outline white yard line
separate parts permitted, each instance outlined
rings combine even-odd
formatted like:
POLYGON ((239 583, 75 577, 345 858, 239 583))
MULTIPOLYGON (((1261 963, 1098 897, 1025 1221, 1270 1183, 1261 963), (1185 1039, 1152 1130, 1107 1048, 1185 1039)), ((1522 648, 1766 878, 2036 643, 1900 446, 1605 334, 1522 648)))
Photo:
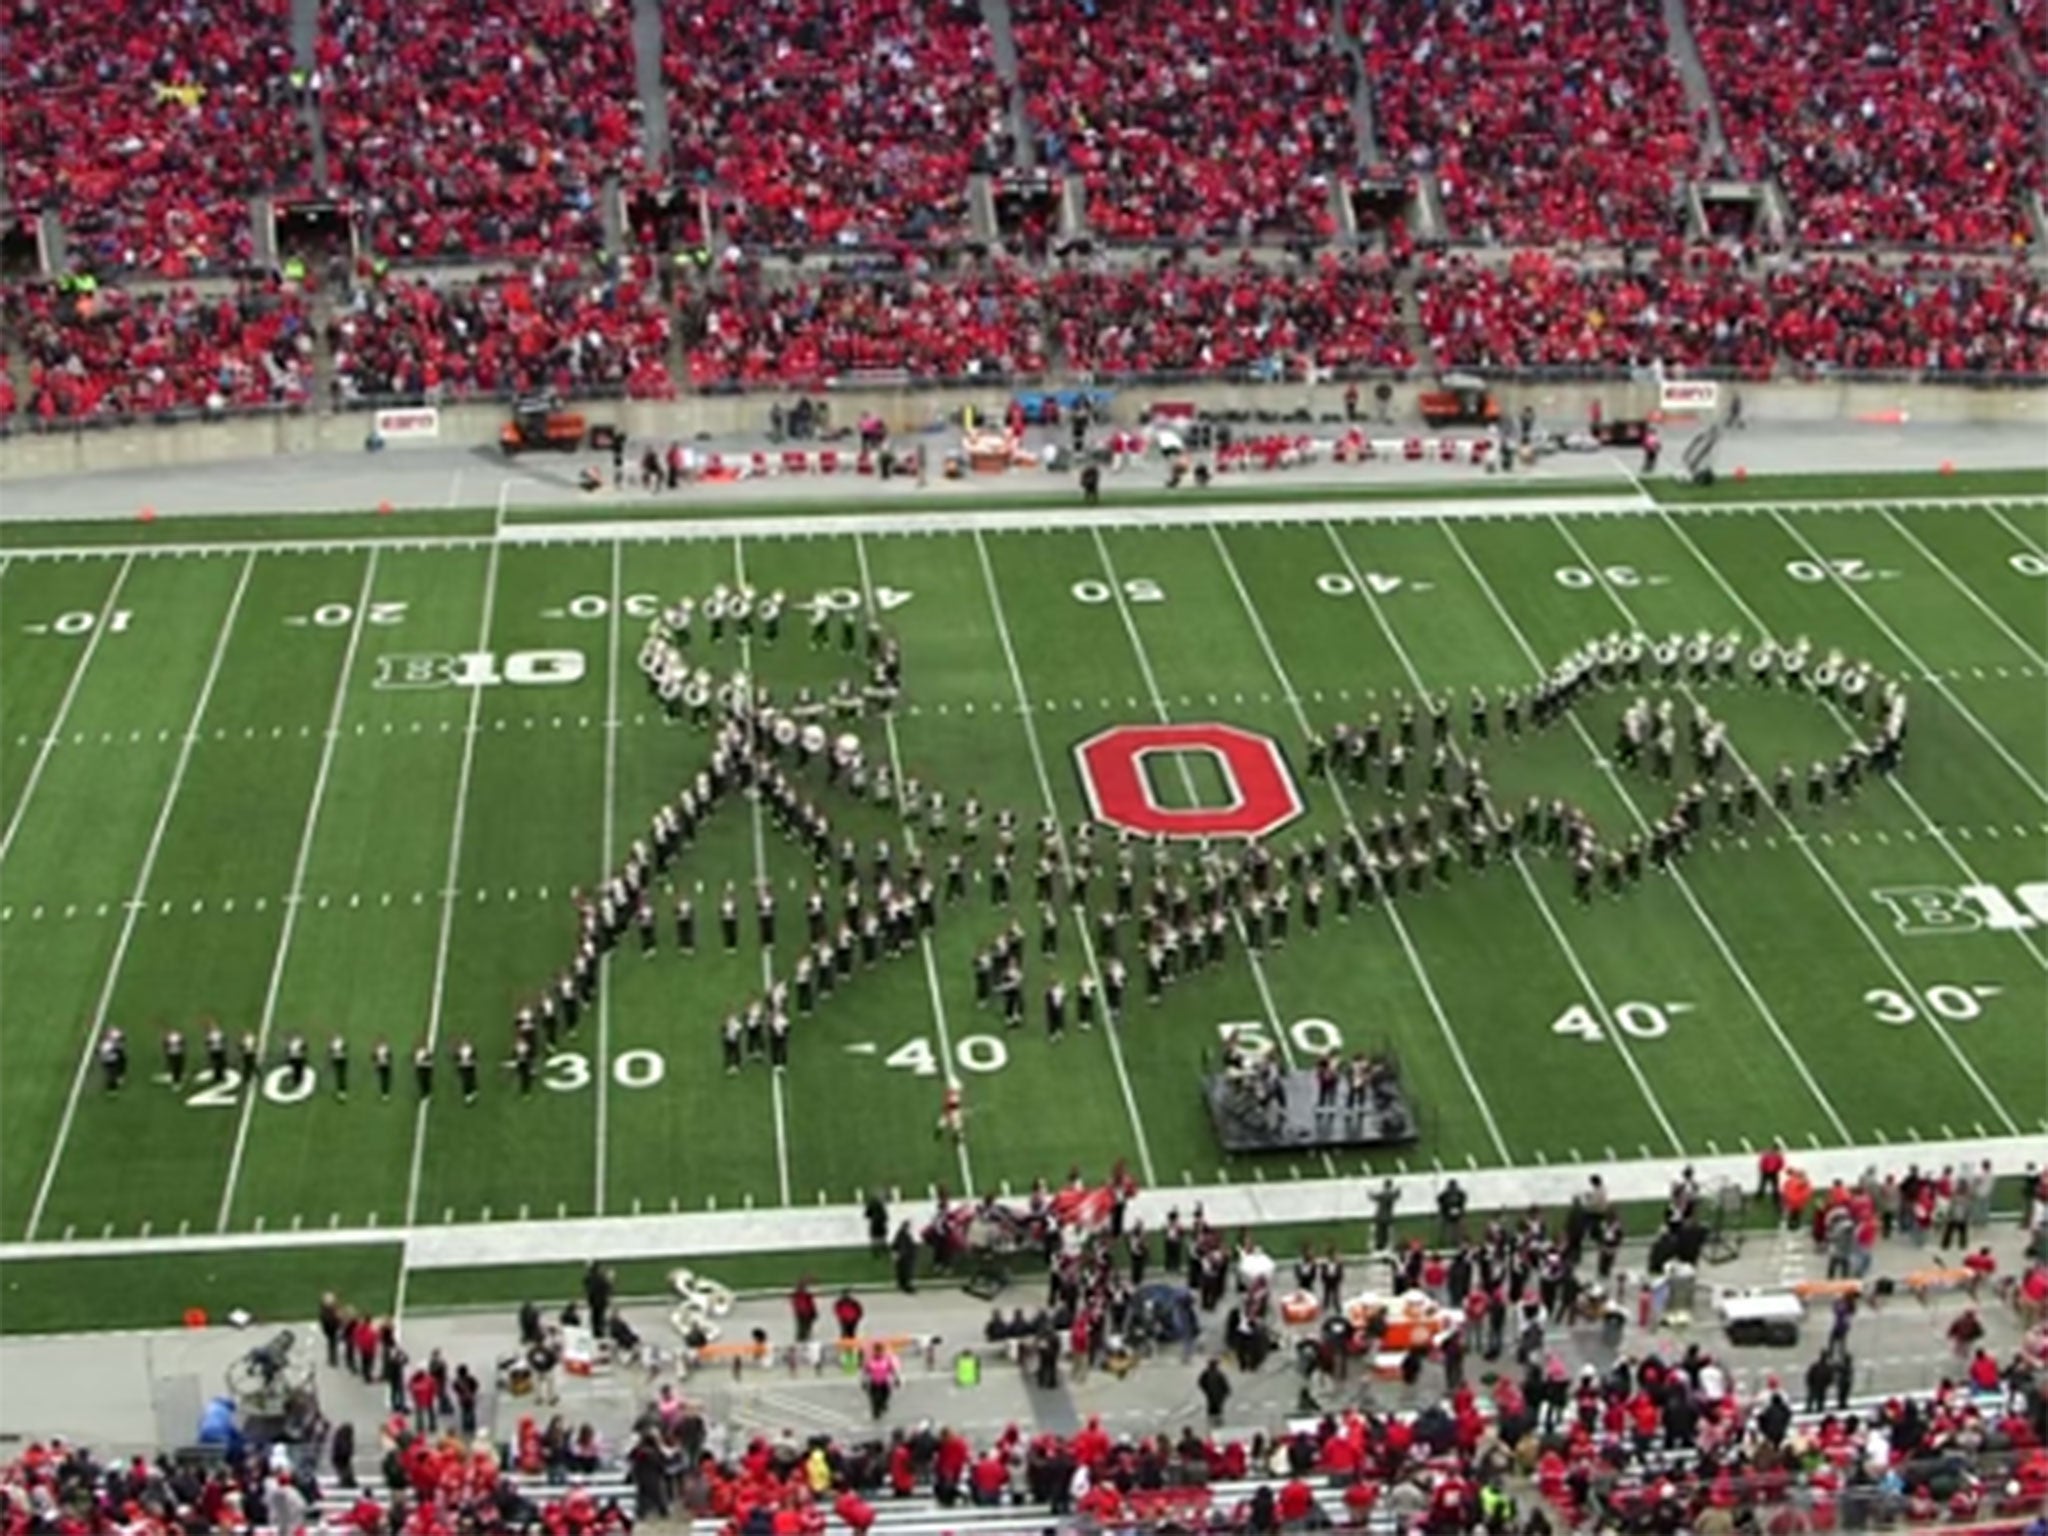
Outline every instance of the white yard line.
MULTIPOLYGON (((2007 1130, 2017 1133, 2019 1125, 1957 1043, 1939 1015, 1925 1003, 1921 988, 1911 980, 1821 859, 1813 851, 1808 840, 1796 836, 1791 840, 1829 889, 1875 955, 1943 1045, 2007 1130)), ((1561 518, 1555 524, 1618 613, 1636 630, 1648 633, 1628 604, 1561 518)), ((1710 561, 1689 539, 1685 540, 1697 559, 1762 635, 1770 636, 1770 629, 1710 561)), ((1728 743, 1731 757, 1747 774, 1755 772, 1732 740, 1728 743)), ((1789 831, 1797 831, 1796 824, 1773 804, 1773 815, 1789 831)), ((1691 702, 1698 703, 1690 688, 1681 686, 1680 692, 1691 702)))
MULTIPOLYGON (((956 1070, 947 1015, 934 948, 928 931, 920 929, 919 937, 942 1068, 949 1089, 961 1086, 956 1070)), ((902 788, 906 781, 901 757, 893 707, 882 715, 899 810, 903 815, 902 829, 907 846, 915 847, 915 819, 918 808, 902 802, 902 788)), ((853 539, 864 606, 869 615, 878 615, 870 566, 863 537, 857 532, 853 539)), ((978 1192, 965 1135, 954 1137, 964 1199, 978 1192)))
MULTIPOLYGON (((372 549, 367 558, 344 653, 329 710, 319 761, 305 816, 257 1030, 257 1062, 266 1062, 299 912, 303 905, 304 887, 348 695, 348 689, 372 597, 380 553, 372 549)), ((261 1080, 242 1084, 240 1112, 217 1215, 217 1231, 228 1228, 257 1103, 261 1096, 261 1080)))
MULTIPOLYGON (((615 541, 612 546, 608 627, 608 652, 601 878, 609 880, 614 868, 618 738, 623 546, 615 541)), ((609 1085, 611 1078, 611 949, 601 955, 596 1069, 593 1209, 598 1216, 605 1214, 608 1170, 609 1085)))
POLYGON ((1989 604, 1943 560, 1886 508, 1879 507, 1879 515, 1948 581, 1950 585, 1992 623, 2033 666, 2048 668, 2048 655, 2019 634, 2003 616, 1989 604))
POLYGON ((1830 583, 1844 593, 1905 659, 1947 700, 1963 721, 1975 731, 2023 784, 2043 803, 2048 803, 2048 786, 2030 771, 1935 672, 1858 590, 1776 507, 1768 509, 1768 514, 1826 574, 1830 583))
MULTIPOLYGON (((1171 723, 1172 715, 1158 682, 1145 646, 1126 601, 1122 580, 1099 528, 1092 535, 1112 597, 1151 701, 1162 723, 1171 723)), ((1242 916, 1233 910, 1233 922, 1250 969, 1272 1037, 1291 1072, 1298 1068, 1289 1034, 1273 996, 1260 952, 1246 941, 1247 933, 1242 916)), ((1190 806, 1201 804, 1185 752, 1174 756, 1190 806)), ((1326 1173, 1335 1174, 1335 1162, 1330 1152, 1319 1154, 1326 1173)))
MULTIPOLYGON (((1497 1155, 1505 1165, 1514 1161, 1490 1105, 1480 1085, 1395 902, 1378 903, 1391 924, 1445 1044, 1481 1118, 1497 1155)), ((1280 659, 1260 612, 1219 529, 1211 528, 1211 538, 1275 676, 1305 738, 1316 730, 1302 707, 1296 686, 1280 659)), ((1348 829, 1356 824, 1352 809, 1336 774, 1325 776, 1348 829)))
POLYGON ((195 747, 200 737, 200 726, 210 702, 257 558, 252 552, 245 559, 225 615, 145 851, 85 1037, 61 1118, 25 1228, 26 1237, 33 1241, 40 1226, 68 1141, 131 941, 145 903, 144 898, 195 747))
MULTIPOLYGON (((1714 948, 1765 1024, 1842 1143, 1850 1144, 1855 1138, 1721 930, 1687 880, 1680 862, 1670 865, 1674 883, 1714 948)), ((1439 525, 1474 581, 1525 656, 1539 681, 1549 668, 1449 523, 1439 525)), ((1629 786, 1593 738, 1576 708, 1565 710, 1566 717, 1593 761, 1598 763, 1642 832, 1650 826, 1629 786)))
MULTIPOLYGON (((1617 1025, 1606 1001, 1527 865, 1519 845, 1511 859, 1528 895, 1602 1026, 1602 1032, 1615 1049, 1674 1153, 1684 1156, 1686 1149, 1654 1089, 1626 1041, 1625 1032, 1617 1025)), ((1401 639, 1388 619, 1377 595, 1334 526, 1325 524, 1326 535, 1343 562, 1346 571, 1421 701, 1433 697, 1401 639)))
POLYGON ((122 562, 111 584, 60 701, 58 711, 48 727, 30 772, 21 789, 0 840, 0 863, 5 861, 90 665, 107 630, 125 582, 133 566, 134 557, 131 552, 122 562))
MULTIPOLYGON (((1058 825, 1061 819, 1042 746, 1036 730, 1034 712, 1020 666, 985 539, 978 531, 973 537, 982 571, 986 595, 1014 688, 1016 713, 1023 727, 1046 814, 1058 825)), ((1158 1183, 1152 1155, 1134 1088, 1121 1047, 1121 1022, 1105 1013, 1104 1032, 1134 1137, 1145 1184, 1149 1187, 1158 1183)), ((1086 912, 1076 909, 1071 913, 1087 965, 1101 993, 1101 970, 1086 912)))
MULTIPOLYGON (((2024 547, 2026 551, 2039 555, 2046 553, 2040 541, 2009 519, 2000 508, 2000 503, 1993 501, 1985 504, 1981 507, 2001 528, 2024 547)), ((2024 502, 2025 498, 2014 499, 2024 502)))
MULTIPOLYGON (((1954 847, 1947 830, 1933 819, 1907 785, 1902 774, 1885 775, 1886 784, 1908 808, 1931 841, 1937 844, 1969 884, 1985 884, 1968 860, 1954 847)), ((1774 630, 1676 520, 1666 519, 1666 526, 1762 638, 1772 638, 1774 630)), ((2038 948, 2030 930, 2016 927, 2010 931, 2038 966, 2048 971, 2048 955, 2038 948)), ((1849 738, 1859 737, 1859 728, 1847 718, 1838 704, 1828 703, 1828 710, 1849 738)), ((1566 539, 1579 549, 1577 541, 1567 530, 1566 539)))
MULTIPOLYGON (((770 1070, 780 1204, 787 1206, 792 1202, 788 1119, 783 1074, 770 1070)), ((756 883, 756 892, 769 879, 762 811, 757 788, 749 790, 756 883)), ((750 637, 743 631, 739 635, 742 668, 750 690, 757 688, 750 637)), ((734 533, 732 540, 736 581, 741 588, 747 585, 743 536, 734 533)), ((774 954, 764 945, 761 950, 761 980, 764 996, 774 982, 774 954)))
MULTIPOLYGON (((458 891, 458 880, 483 693, 481 686, 471 688, 443 881, 442 903, 424 1044, 431 1053, 438 1055, 441 1022, 444 1012, 458 891)), ((404 1211, 406 1225, 416 1224, 423 1178, 430 1098, 420 1097, 417 1103, 404 1211)), ((500 557, 499 547, 493 544, 488 558, 476 649, 482 652, 490 647, 497 592, 500 557)), ((405 1274, 401 1271, 393 1315, 402 1314, 405 1295, 405 1274)))

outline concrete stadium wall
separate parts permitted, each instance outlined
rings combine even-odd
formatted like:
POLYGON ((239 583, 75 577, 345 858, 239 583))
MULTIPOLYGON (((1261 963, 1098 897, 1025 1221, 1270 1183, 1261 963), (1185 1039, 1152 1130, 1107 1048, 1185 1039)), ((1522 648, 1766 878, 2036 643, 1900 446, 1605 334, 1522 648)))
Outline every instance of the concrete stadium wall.
MULTIPOLYGON (((315 414, 16 435, 0 440, 0 481, 360 450, 371 425, 368 413, 315 414)), ((1740 385, 1748 418, 1758 422, 1843 422, 1905 410, 1919 424, 2048 427, 2048 390, 1858 382, 1740 385)), ((582 407, 592 421, 621 424, 631 439, 763 439, 773 394, 694 398, 673 402, 594 402, 582 407)), ((1141 408, 1155 402, 1186 402, 1206 410, 1289 413, 1305 407, 1317 415, 1341 413, 1345 386, 1190 383, 1136 386, 1116 391, 1116 418, 1134 422, 1141 408)), ((871 410, 897 432, 916 432, 971 406, 999 418, 1012 392, 1004 386, 982 388, 847 391, 831 394, 835 420, 845 425, 871 410)), ((1641 412, 1647 391, 1622 383, 1596 385, 1533 381, 1496 386, 1507 411, 1531 404, 1547 423, 1576 425, 1596 399, 1609 419, 1641 412)), ((499 405, 464 405, 441 411, 442 446, 492 444, 506 413, 499 405)), ((1391 406, 1397 429, 1421 428, 1415 399, 1426 383, 1397 384, 1391 406)), ((1373 387, 1361 384, 1362 407, 1373 406, 1373 387)))

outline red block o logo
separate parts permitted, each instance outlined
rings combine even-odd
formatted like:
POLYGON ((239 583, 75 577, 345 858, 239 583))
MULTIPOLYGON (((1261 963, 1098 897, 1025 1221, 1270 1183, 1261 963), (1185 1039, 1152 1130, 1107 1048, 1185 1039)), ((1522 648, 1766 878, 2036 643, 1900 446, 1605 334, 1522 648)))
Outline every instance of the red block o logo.
POLYGON ((1303 801, 1278 744, 1271 737, 1224 723, 1207 723, 1116 726, 1088 738, 1076 746, 1076 760, 1095 820, 1140 834, 1177 838, 1266 836, 1303 814, 1303 801), (1230 789, 1231 802, 1221 806, 1175 807, 1159 804, 1145 769, 1145 757, 1166 752, 1206 752, 1214 758, 1230 789))

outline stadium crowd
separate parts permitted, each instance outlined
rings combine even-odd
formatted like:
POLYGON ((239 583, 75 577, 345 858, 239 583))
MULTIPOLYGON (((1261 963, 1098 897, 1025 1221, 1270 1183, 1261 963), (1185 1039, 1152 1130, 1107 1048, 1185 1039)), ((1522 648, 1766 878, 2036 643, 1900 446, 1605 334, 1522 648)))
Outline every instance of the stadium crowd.
POLYGON ((1680 184, 1696 171, 1696 134, 1658 13, 1621 0, 1457 0, 1429 6, 1377 5, 1347 0, 1345 26, 1360 41, 1368 66, 1381 144, 1404 168, 1436 180, 1454 238, 1522 245, 1657 241, 1681 226, 1680 184))
POLYGON ((1319 8, 1230 0, 1189 7, 1164 0, 1013 0, 1011 9, 1027 113, 1044 162, 1079 175, 1086 189, 1088 218, 1095 233, 1110 240, 1325 239, 1336 229, 1330 202, 1334 178, 1354 172, 1359 152, 1350 108, 1354 78, 1319 8))
POLYGON ((967 185, 970 172, 1006 163, 1011 153, 1006 92, 994 69, 991 37, 976 6, 963 0, 858 0, 832 7, 819 0, 705 0, 701 4, 663 6, 663 70, 669 93, 670 154, 676 180, 713 187, 722 235, 731 241, 764 246, 909 245, 957 241, 968 233, 967 185))
POLYGON ((2031 242, 2020 194, 2039 183, 2039 93, 2023 80, 1990 0, 1789 0, 1688 0, 1693 27, 1721 112, 1737 174, 1748 179, 1779 176, 1790 199, 1800 238, 1818 246, 1883 243, 2003 249, 2031 242))
POLYGON ((252 255, 247 198, 256 193, 302 186, 310 169, 290 49, 286 0, 174 0, 151 10, 144 26, 123 6, 81 8, 51 3, 21 3, 7 9, 7 45, 0 53, 0 177, 14 209, 52 209, 63 216, 74 259, 101 270, 176 280, 198 272, 245 267, 252 255))
POLYGON ((1582 267, 1540 251, 1519 253, 1503 266, 1452 256, 1428 262, 1417 282, 1422 328, 1441 364, 1506 369, 1539 367, 1596 370, 1652 363, 1729 370, 1744 378, 1769 378, 1782 361, 1800 372, 1903 370, 1966 376, 2001 376, 2048 372, 2048 284, 2030 267, 1965 265, 1923 260, 1888 266, 1860 257, 1805 256, 1750 270, 1726 251, 1715 249, 1678 261, 1653 260, 1618 269, 1582 267))
POLYGON ((362 202, 367 245, 385 259, 535 259, 562 251, 595 251, 604 238, 598 195, 608 173, 635 171, 642 153, 627 0, 531 0, 515 8, 472 0, 332 0, 316 43, 330 183, 338 193, 362 202))
POLYGON ((675 391, 666 360, 672 321, 657 291, 628 276, 606 282, 592 278, 570 259, 460 283, 394 277, 358 287, 327 327, 334 363, 334 390, 339 401, 394 395, 452 401, 551 391, 563 396, 622 395, 637 399, 672 399, 675 391))
POLYGON ((22 404, 32 420, 49 423, 148 415, 305 406, 312 393, 315 341, 303 296, 281 283, 243 283, 229 293, 202 293, 185 288, 143 293, 110 286, 90 290, 10 289, 0 307, 26 363, 27 394, 22 404))

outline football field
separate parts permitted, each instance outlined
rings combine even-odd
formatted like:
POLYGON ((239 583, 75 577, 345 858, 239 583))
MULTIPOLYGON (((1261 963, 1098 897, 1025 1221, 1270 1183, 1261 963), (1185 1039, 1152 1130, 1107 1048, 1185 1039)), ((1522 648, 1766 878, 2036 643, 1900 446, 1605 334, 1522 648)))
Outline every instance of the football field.
MULTIPOLYGON (((1733 1153, 1781 1138, 1796 1148, 2048 1133, 2048 497, 1642 508, 1359 504, 945 529, 877 515, 862 532, 531 524, 460 537, 15 550, 0 571, 0 1232, 9 1241, 417 1225, 853 1202, 867 1188, 992 1190, 1123 1165, 1151 1185, 1733 1153), (1584 809, 1610 848, 1667 814, 1672 787, 1610 754, 1622 710, 1637 693, 1726 722, 1734 771, 1797 766, 1795 806, 1707 828, 1673 871, 1579 902, 1567 863, 1540 843, 1362 909, 1265 950, 1176 980, 1156 1006, 1135 990, 1122 1026, 1047 1039, 1039 993, 1091 969, 1104 880, 1044 956, 1030 866, 1038 818, 1083 822, 1107 786, 1076 753, 1091 738, 1129 744, 1139 801, 1164 814, 1271 799, 1203 740, 1115 728, 1223 725, 1276 745, 1301 810, 1268 838, 1277 853, 1425 799, 1420 759, 1403 787, 1308 771, 1309 738, 1438 695, 1504 808, 1559 798, 1584 809), (936 875, 972 795, 990 812, 967 891, 905 955, 860 969, 795 1028, 788 1072, 722 1069, 720 1021, 787 966, 813 864, 747 797, 727 797, 659 883, 659 945, 647 956, 629 932, 579 1026, 524 1098, 508 1065, 514 1013, 569 963, 577 930, 571 891, 597 883, 707 760, 708 736, 662 711, 636 667, 651 615, 678 597, 745 585, 790 600, 780 634, 697 642, 716 672, 745 667, 781 701, 864 673, 835 616, 868 612, 902 645, 903 695, 893 714, 854 722, 868 757, 948 797, 936 875), (1902 771, 1809 808, 1805 771, 1872 727, 1816 692, 1710 678, 1595 691, 1548 728, 1471 740, 1468 697, 1530 687, 1581 645, 1613 633, 1808 640, 1904 685, 1912 722, 1902 771), (1390 1153, 1219 1155, 1197 1080, 1236 1032, 1305 1067, 1327 1050, 1393 1051, 1422 1124, 1416 1144, 1390 1153), (1028 936, 1023 1028, 977 1004, 971 957, 1014 918, 1028 936), (257 1081, 205 1079, 205 1020, 260 1040, 257 1081), (1010 909, 991 900, 987 861, 997 809, 1015 811, 1024 853, 1010 909), (133 1069, 123 1092, 105 1093, 95 1055, 103 1024, 126 1031, 133 1069), (781 949, 757 944, 752 891, 765 878, 779 891, 781 949), (945 1083, 963 1085, 969 1132, 959 1144, 933 1135, 945 1083), (464 1105, 450 1063, 462 1040, 485 1062, 478 1102, 464 1105), (161 1075, 163 1031, 183 1030, 194 1059, 182 1089, 161 1075), (667 914, 685 892, 700 912, 695 954, 678 952, 667 914), (741 944, 727 952, 713 914, 728 881, 742 903, 741 944), (434 1094, 417 1095, 408 1057, 424 1041, 438 1053, 434 1094), (330 1036, 350 1042, 351 1093, 337 1097, 327 1063, 330 1036), (388 1102, 369 1071, 380 1036, 400 1063, 388 1102), (312 1057, 303 1079, 280 1064, 294 1034, 312 1057), (835 615, 820 648, 804 611, 816 601, 835 615)), ((807 791, 862 848, 927 840, 810 768, 807 791)))

